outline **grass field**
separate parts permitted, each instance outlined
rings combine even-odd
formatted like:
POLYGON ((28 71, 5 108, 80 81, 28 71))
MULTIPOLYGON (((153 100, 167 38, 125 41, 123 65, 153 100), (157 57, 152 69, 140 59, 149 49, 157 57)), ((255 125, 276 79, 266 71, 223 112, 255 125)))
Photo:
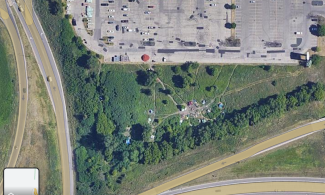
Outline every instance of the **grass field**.
POLYGON ((29 77, 29 89, 28 87, 29 99, 27 109, 27 115, 25 127, 25 132, 21 149, 17 162, 17 167, 38 167, 40 171, 40 194, 46 194, 57 195, 62 194, 62 186, 60 158, 56 122, 55 116, 44 82, 44 80, 40 72, 28 40, 18 19, 16 13, 14 13, 20 33, 24 45, 26 57, 28 75, 29 77))
POLYGON ((18 102, 18 88, 16 80, 17 77, 16 72, 16 65, 15 56, 12 43, 8 32, 4 24, 0 20, 0 74, 1 72, 0 81, 0 135, 0 169, 4 168, 7 162, 9 155, 11 146, 11 142, 15 131, 17 114, 18 102))

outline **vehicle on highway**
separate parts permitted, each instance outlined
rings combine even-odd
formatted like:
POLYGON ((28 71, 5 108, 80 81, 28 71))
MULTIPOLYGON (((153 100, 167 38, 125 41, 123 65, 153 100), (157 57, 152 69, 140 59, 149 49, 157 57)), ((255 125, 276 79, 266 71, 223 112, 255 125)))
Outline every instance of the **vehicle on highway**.
POLYGON ((217 4, 215 3, 209 5, 211 6, 214 7, 212 6, 217 6, 217 4))
POLYGON ((52 82, 52 77, 50 76, 48 76, 47 79, 48 82, 52 82))

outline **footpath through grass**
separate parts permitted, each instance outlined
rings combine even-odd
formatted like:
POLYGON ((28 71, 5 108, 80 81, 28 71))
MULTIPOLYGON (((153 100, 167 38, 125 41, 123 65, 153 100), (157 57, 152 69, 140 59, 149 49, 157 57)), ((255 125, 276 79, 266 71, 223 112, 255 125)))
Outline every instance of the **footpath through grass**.
POLYGON ((16 65, 15 56, 12 43, 8 32, 4 24, 0 20, 0 84, 0 145, 0 170, 4 167, 8 160, 11 143, 15 131, 17 114, 18 100, 17 96, 18 96, 16 84, 19 84, 16 81, 16 65))

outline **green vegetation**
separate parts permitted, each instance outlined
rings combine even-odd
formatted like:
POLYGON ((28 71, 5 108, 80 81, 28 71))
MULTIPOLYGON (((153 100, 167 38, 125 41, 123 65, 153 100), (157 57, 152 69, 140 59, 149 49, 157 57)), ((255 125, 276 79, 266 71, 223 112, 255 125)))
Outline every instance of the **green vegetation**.
MULTIPOLYGON (((224 110, 217 108, 217 102, 232 93, 229 89, 232 82, 241 83, 243 89, 253 82, 254 78, 247 77, 243 81, 233 78, 239 66, 205 67, 193 62, 187 62, 179 68, 174 66, 154 67, 151 71, 139 66, 100 65, 94 54, 86 50, 81 40, 74 35, 68 20, 63 18, 55 21, 56 16, 52 16, 48 20, 46 13, 39 13, 46 15, 42 19, 48 34, 60 43, 51 43, 55 50, 59 60, 64 78, 72 113, 73 129, 76 129, 75 146, 77 177, 77 194, 126 194, 123 185, 136 179, 146 172, 146 168, 178 158, 182 153, 195 151, 202 147, 216 142, 222 144, 218 150, 223 153, 232 151, 239 138, 250 133, 250 129, 268 120, 281 117, 292 110, 298 109, 310 103, 324 99, 324 86, 317 81, 311 82, 304 80, 298 84, 292 85, 290 90, 282 89, 283 93, 268 94, 262 99, 257 97, 249 103, 245 102, 246 106, 239 106, 234 110, 235 105, 224 110), (188 120, 180 120, 180 115, 175 109, 171 112, 170 108, 177 108, 174 102, 181 108, 189 108, 184 105, 195 98, 199 105, 204 98, 211 103, 212 114, 207 118, 197 118, 190 116, 188 120), (154 114, 166 114, 163 118, 154 114), (58 28, 52 30, 51 25, 58 28)), ((297 72, 290 70, 286 70, 288 74, 281 75, 284 71, 276 71, 281 68, 267 66, 263 66, 255 72, 262 71, 264 75, 269 75, 270 79, 265 81, 255 78, 262 83, 268 82, 274 88, 271 82, 276 80, 276 86, 280 88, 285 85, 274 76, 289 76, 297 72)), ((152 175, 150 181, 155 181, 173 173, 168 168, 152 175)), ((199 160, 187 162, 186 168, 195 165, 199 160)), ((136 184, 128 185, 128 189, 144 184, 136 184)), ((238 89, 234 83, 232 89, 238 89)), ((248 98, 257 94, 248 94, 248 98)), ((44 5, 41 1, 37 4, 44 5)))
POLYGON ((1 133, 0 142, 0 168, 4 168, 7 162, 7 159, 11 145, 11 142, 15 131, 16 123, 15 125, 16 120, 17 108, 17 95, 15 87, 16 87, 16 71, 16 65, 15 56, 13 48, 9 34, 4 24, 0 20, 0 74, 1 72, 0 81, 0 135, 1 133))
POLYGON ((325 36, 325 25, 318 25, 318 35, 321 36, 325 36))
POLYGON ((303 170, 309 170, 317 168, 325 168, 325 163, 323 159, 322 150, 316 143, 302 143, 299 147, 295 147, 286 149, 281 149, 265 156, 260 158, 255 159, 251 161, 233 169, 236 174, 254 173, 256 174, 260 173, 264 173, 276 171, 291 172, 295 172, 303 170))
POLYGON ((321 63, 322 59, 322 57, 318 55, 312 55, 311 60, 313 65, 317 66, 321 63))
POLYGON ((15 89, 14 91, 15 86, 14 79, 15 77, 12 70, 15 65, 14 62, 15 64, 14 56, 12 52, 11 51, 9 56, 9 50, 8 52, 9 47, 6 47, 7 44, 11 45, 10 38, 8 35, 8 33, 2 23, 0 27, 2 32, 0 37, 0 71, 2 76, 0 78, 0 100, 1 98, 0 105, 0 128, 3 128, 3 126, 8 124, 10 121, 13 106, 15 97, 15 89), (3 37, 2 35, 3 33, 4 35, 3 37))

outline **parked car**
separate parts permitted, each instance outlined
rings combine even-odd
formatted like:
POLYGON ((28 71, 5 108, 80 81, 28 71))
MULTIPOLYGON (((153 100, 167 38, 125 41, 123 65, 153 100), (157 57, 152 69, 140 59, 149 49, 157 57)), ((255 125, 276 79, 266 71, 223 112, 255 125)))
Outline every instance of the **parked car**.
POLYGON ((109 15, 108 18, 114 18, 114 16, 113 15, 109 15))
POLYGON ((128 23, 128 20, 121 20, 121 23, 128 23))
POLYGON ((115 31, 119 31, 120 28, 119 25, 116 25, 115 29, 117 30, 115 31))
POLYGON ((115 10, 114 9, 110 9, 107 11, 111 12, 115 12, 115 10))
POLYGON ((209 5, 211 6, 214 7, 212 6, 217 6, 217 4, 215 3, 209 5))
POLYGON ((157 27, 152 26, 148 26, 148 29, 155 29, 157 27))
POLYGON ((152 12, 148 11, 145 11, 144 14, 150 14, 152 12))
POLYGON ((108 21, 108 24, 114 24, 114 21, 108 21))
POLYGON ((148 6, 148 8, 154 8, 154 6, 148 6))

